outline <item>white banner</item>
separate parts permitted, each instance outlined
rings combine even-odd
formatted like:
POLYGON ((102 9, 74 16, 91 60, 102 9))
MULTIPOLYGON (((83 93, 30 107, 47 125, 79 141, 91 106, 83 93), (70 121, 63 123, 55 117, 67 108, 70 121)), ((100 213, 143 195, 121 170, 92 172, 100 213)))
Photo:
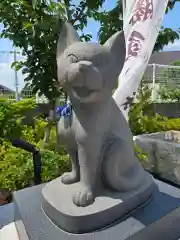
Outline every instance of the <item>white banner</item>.
POLYGON ((124 31, 125 35, 126 43, 126 60, 122 71, 119 77, 119 83, 118 87, 113 96, 116 102, 128 120, 128 112, 138 88, 143 75, 146 68, 157 38, 162 22, 165 11, 167 6, 168 0, 123 0, 124 31))

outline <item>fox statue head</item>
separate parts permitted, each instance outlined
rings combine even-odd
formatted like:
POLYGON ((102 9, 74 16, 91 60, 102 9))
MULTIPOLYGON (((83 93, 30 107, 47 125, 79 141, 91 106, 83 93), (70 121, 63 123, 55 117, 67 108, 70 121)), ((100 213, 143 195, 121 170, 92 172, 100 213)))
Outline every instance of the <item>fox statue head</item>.
POLYGON ((57 49, 57 61, 58 77, 58 81, 60 85, 67 93, 72 103, 76 101, 83 103, 95 103, 99 101, 103 101, 107 97, 111 96, 113 88, 115 89, 118 77, 123 67, 125 60, 126 51, 124 34, 123 31, 115 33, 114 35, 107 40, 105 44, 101 45, 97 43, 91 43, 81 42, 79 37, 75 29, 67 22, 63 26, 60 34, 57 49))

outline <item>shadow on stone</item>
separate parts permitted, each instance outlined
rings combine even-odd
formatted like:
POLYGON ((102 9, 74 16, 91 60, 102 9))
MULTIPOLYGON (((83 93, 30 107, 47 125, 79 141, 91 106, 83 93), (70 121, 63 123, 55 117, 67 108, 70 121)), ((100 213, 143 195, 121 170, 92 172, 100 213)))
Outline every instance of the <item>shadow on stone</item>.
POLYGON ((143 225, 147 226, 160 219, 164 216, 171 212, 180 206, 180 198, 177 198, 169 195, 161 192, 157 193, 153 200, 149 203, 147 209, 145 206, 142 212, 142 207, 138 212, 138 210, 133 214, 132 215, 136 220, 140 221, 143 225))
POLYGON ((0 206, 0 229, 9 224, 13 222, 14 220, 14 208, 12 202, 11 204, 7 204, 2 206, 0 206))

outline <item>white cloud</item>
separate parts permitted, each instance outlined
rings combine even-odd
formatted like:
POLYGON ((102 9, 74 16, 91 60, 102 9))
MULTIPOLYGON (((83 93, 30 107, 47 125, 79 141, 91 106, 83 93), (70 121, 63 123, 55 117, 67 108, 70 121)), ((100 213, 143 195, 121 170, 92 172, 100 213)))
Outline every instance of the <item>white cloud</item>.
POLYGON ((176 40, 174 43, 169 43, 165 48, 164 46, 164 51, 180 51, 180 40, 176 40))

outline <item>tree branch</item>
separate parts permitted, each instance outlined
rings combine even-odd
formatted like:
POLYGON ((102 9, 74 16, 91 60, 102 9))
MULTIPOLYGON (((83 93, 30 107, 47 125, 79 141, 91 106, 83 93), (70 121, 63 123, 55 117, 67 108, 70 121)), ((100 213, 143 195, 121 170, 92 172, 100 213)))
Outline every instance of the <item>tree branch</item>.
POLYGON ((84 15, 84 11, 86 7, 87 6, 83 5, 81 11, 80 10, 79 14, 76 15, 75 19, 71 19, 71 24, 73 25, 78 21, 80 21, 82 16, 84 15))

